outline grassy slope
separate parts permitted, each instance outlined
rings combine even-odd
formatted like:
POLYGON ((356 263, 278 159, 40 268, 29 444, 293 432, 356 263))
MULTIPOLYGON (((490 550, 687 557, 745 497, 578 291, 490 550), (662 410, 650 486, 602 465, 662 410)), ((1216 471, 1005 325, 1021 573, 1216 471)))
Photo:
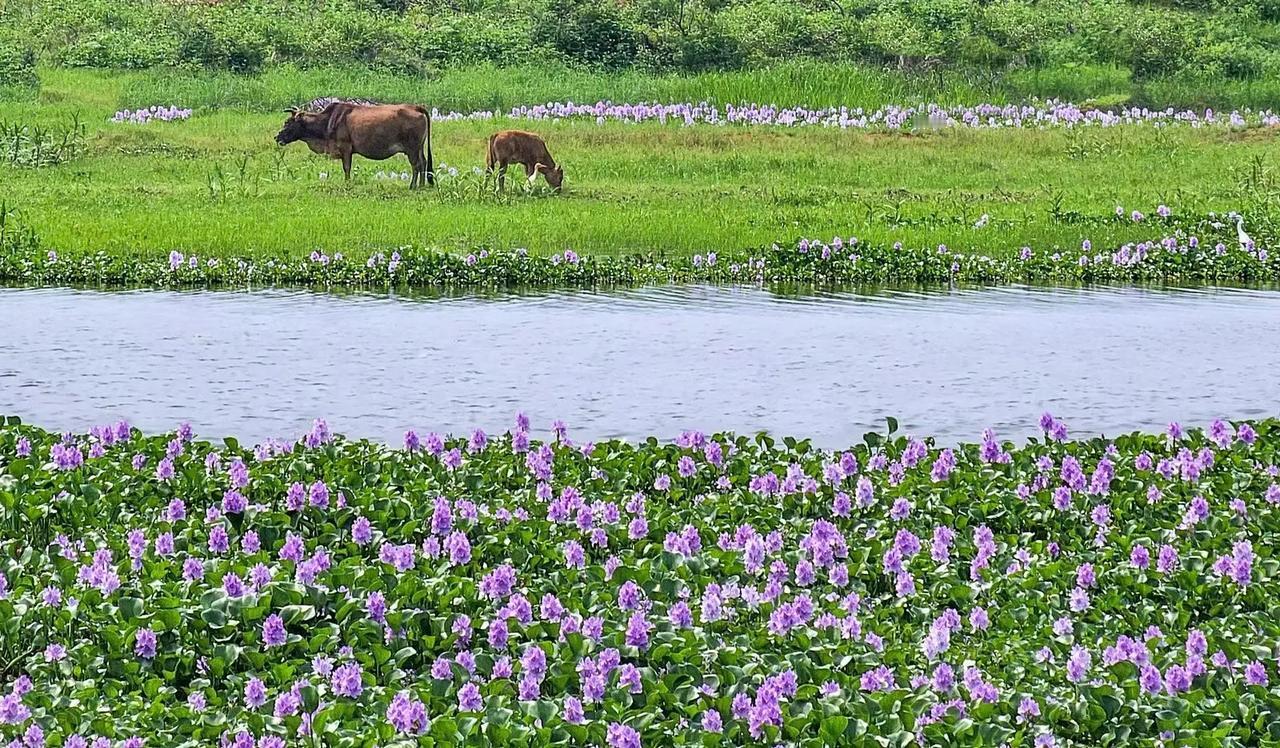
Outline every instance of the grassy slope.
MULTIPOLYGON (((52 70, 37 104, 6 103, 1 119, 51 123, 77 112, 90 124, 90 154, 68 165, 32 171, 0 166, 0 191, 49 245, 60 249, 165 252, 171 249, 209 254, 309 253, 314 248, 347 251, 412 243, 454 247, 483 243, 548 251, 571 247, 588 253, 656 250, 676 253, 749 247, 799 236, 856 235, 864 239, 1000 252, 1027 245, 1077 247, 1084 237, 1097 243, 1151 237, 1142 227, 1088 226, 1053 216, 1052 207, 1098 217, 1110 215, 1116 204, 1149 212, 1162 201, 1181 213, 1245 208, 1236 172, 1275 149, 1270 133, 1136 129, 1084 132, 954 132, 915 136, 800 130, 563 123, 522 124, 542 132, 567 169, 569 190, 564 196, 514 194, 499 198, 484 192, 469 170, 483 163, 483 138, 505 122, 439 122, 435 132, 435 161, 458 167, 467 175, 434 191, 411 194, 403 183, 375 180, 379 168, 408 169, 402 158, 382 164, 360 160, 353 185, 342 185, 340 165, 311 154, 301 143, 281 151, 271 140, 284 115, 263 111, 281 87, 269 87, 235 109, 203 110, 191 121, 140 126, 105 124, 121 100, 171 90, 197 98, 170 102, 201 104, 196 81, 52 70), (991 226, 978 232, 970 225, 983 212, 991 214, 991 226)), ((305 80, 289 96, 328 92, 305 80)), ((502 104, 520 97, 519 90, 498 88, 502 104)), ((234 91, 233 81, 223 81, 218 90, 234 91)), ((634 80, 620 87, 636 94, 634 80)))

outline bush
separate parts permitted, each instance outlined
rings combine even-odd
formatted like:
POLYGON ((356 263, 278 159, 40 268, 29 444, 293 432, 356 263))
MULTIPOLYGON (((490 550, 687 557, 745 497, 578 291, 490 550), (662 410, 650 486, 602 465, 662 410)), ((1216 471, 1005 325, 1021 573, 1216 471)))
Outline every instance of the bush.
POLYGON ((623 16, 617 5, 603 0, 550 0, 536 15, 532 32, 532 41, 554 49, 566 59, 604 68, 620 68, 635 62, 639 46, 639 37, 623 16))
POLYGON ((1127 29, 1132 46, 1128 62, 1136 79, 1150 78, 1174 72, 1184 67, 1190 57, 1189 51, 1195 47, 1195 37, 1174 18, 1162 13, 1150 13, 1141 22, 1127 29))
POLYGON ((36 70, 36 57, 33 49, 14 36, 6 34, 0 36, 0 99, 9 98, 26 98, 34 95, 39 89, 39 80, 36 70))

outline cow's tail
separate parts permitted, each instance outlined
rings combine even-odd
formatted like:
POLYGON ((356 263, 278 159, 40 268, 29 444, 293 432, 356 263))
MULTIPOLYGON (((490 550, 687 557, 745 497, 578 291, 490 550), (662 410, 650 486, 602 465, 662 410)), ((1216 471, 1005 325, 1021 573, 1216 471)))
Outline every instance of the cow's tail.
POLYGON ((434 165, 431 141, 431 115, 429 110, 422 106, 417 106, 418 111, 424 114, 426 121, 425 146, 426 164, 426 174, 427 184, 431 186, 435 185, 434 165))
POLYGON ((424 109, 424 114, 426 114, 426 181, 431 187, 435 187, 435 161, 431 155, 431 112, 424 109))

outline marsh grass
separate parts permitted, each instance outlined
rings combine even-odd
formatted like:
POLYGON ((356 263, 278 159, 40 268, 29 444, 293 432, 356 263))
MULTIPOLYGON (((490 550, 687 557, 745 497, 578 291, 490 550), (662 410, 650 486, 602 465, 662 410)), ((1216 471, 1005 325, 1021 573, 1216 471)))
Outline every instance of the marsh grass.
MULTIPOLYGON (((365 97, 377 100, 426 102, 443 111, 506 110, 514 106, 552 101, 701 101, 819 107, 848 105, 874 109, 887 104, 934 102, 946 105, 1017 102, 1030 98, 1053 98, 1111 106, 1130 104, 1157 107, 1250 107, 1255 109, 1280 107, 1280 82, 1264 79, 1232 81, 1182 75, 1134 82, 1129 69, 1108 65, 1074 65, 995 72, 972 69, 940 69, 929 72, 896 71, 866 66, 802 60, 755 69, 687 74, 655 74, 634 70, 604 73, 555 64, 501 67, 486 65, 445 69, 431 77, 398 75, 357 68, 315 68, 275 67, 255 76, 206 71, 178 72, 165 70, 118 74, 121 107, 138 107, 163 102, 181 102, 184 106, 274 111, 321 96, 365 97)), ((83 71, 47 71, 45 76, 58 86, 84 78, 83 71)))
POLYGON ((50 70, 39 102, 8 106, 14 119, 44 128, 78 115, 86 123, 85 150, 70 162, 36 171, 0 166, 0 190, 48 246, 61 250, 166 253, 173 249, 202 255, 304 256, 314 250, 382 249, 410 244, 454 249, 478 245, 613 254, 649 252, 680 254, 745 249, 799 238, 855 235, 867 241, 1014 254, 1022 247, 1078 249, 1085 238, 1099 246, 1149 238, 1147 227, 1113 221, 1116 205, 1150 214, 1162 203, 1181 216, 1240 209, 1249 217, 1272 212, 1280 200, 1274 185, 1274 134, 1268 131, 1144 127, 1088 130, 948 131, 920 135, 801 129, 572 122, 457 121, 436 123, 434 149, 441 180, 438 189, 410 192, 403 181, 377 177, 378 171, 408 171, 407 161, 357 161, 353 181, 344 184, 339 163, 319 158, 300 145, 281 149, 272 140, 283 120, 275 105, 328 93, 426 101, 442 108, 500 107, 544 99, 609 97, 615 100, 729 98, 826 105, 863 90, 867 107, 894 100, 901 93, 855 71, 819 84, 803 79, 801 64, 790 84, 782 74, 765 99, 766 74, 721 74, 660 80, 627 73, 607 78, 585 73, 548 74, 541 89, 520 87, 530 71, 478 71, 450 74, 450 98, 402 78, 352 75, 349 88, 315 72, 276 70, 257 79, 263 87, 238 89, 229 76, 176 77, 147 73, 111 74, 50 70), (483 164, 485 138, 493 130, 512 125, 539 130, 567 171, 566 192, 558 197, 539 185, 495 194, 473 172, 483 164), (139 125, 106 123, 117 108, 163 103, 197 107, 190 121, 139 125), (973 226, 983 214, 990 216, 984 229, 973 226))

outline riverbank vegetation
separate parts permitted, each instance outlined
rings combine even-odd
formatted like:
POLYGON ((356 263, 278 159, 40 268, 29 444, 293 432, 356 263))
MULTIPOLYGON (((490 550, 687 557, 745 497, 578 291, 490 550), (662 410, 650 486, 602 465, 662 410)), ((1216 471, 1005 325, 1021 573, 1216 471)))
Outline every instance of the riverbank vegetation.
POLYGON ((985 433, 981 443, 945 447, 888 432, 832 453, 801 440, 688 433, 673 443, 581 443, 559 423, 543 442, 523 418, 506 434, 449 438, 407 431, 402 450, 334 436, 322 421, 300 439, 258 445, 197 440, 188 429, 149 436, 120 423, 64 436, 7 419, 0 427, 0 640, 0 738, 31 746, 254 744, 608 745, 614 748, 665 745, 1005 744, 1047 746, 1197 743, 1273 745, 1280 741, 1274 544, 1280 523, 1280 422, 1266 421, 1071 441, 1066 425, 1046 413, 1043 438, 1018 446, 985 433))

